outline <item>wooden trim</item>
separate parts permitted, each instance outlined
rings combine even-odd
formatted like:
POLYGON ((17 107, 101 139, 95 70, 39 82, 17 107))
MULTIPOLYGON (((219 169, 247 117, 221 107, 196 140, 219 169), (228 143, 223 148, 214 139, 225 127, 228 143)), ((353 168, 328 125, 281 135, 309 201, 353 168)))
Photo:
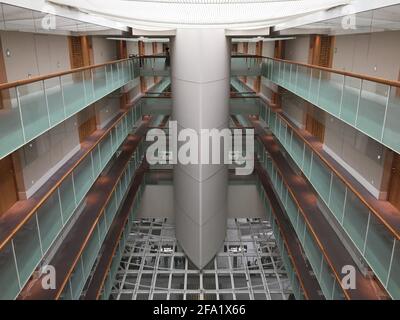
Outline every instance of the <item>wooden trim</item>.
POLYGON ((46 75, 39 76, 27 79, 19 80, 2 84, 0 84, 0 90, 2 90, 12 88, 18 86, 25 85, 31 83, 49 79, 52 78, 74 73, 93 69, 101 67, 108 65, 114 64, 119 62, 131 60, 132 59, 120 59, 122 60, 117 60, 104 63, 95 65, 82 67, 65 71, 53 73, 46 75))
POLYGON ((125 40, 118 40, 116 46, 117 44, 117 51, 118 59, 126 59, 128 58, 127 43, 125 40))
POLYGON ((356 78, 368 81, 379 83, 390 86, 400 87, 400 81, 389 80, 362 74, 358 74, 353 72, 344 71, 330 68, 318 66, 287 60, 276 58, 267 57, 263 57, 263 58, 270 59, 275 61, 289 63, 295 65, 302 66, 310 68, 333 73, 342 75, 356 78))
POLYGON ((87 197, 93 197, 92 201, 84 208, 86 214, 81 214, 70 233, 68 233, 56 255, 51 259, 51 264, 55 266, 58 272, 57 279, 56 290, 47 290, 42 288, 41 281, 44 275, 38 279, 32 279, 25 285, 18 298, 20 300, 44 299, 46 300, 59 299, 73 271, 96 228, 98 222, 101 216, 105 214, 105 209, 111 198, 128 165, 131 157, 137 149, 144 136, 148 122, 141 126, 136 134, 129 137, 124 144, 123 151, 112 166, 107 175, 99 178, 91 188, 87 197), (77 239, 84 237, 82 243, 76 244, 77 239), (73 251, 64 249, 67 247, 75 247, 73 251), (88 230, 81 230, 86 227, 88 230), (66 259, 65 255, 70 255, 66 259))
MULTIPOLYGON (((343 265, 350 264, 354 260, 351 256, 345 249, 343 244, 321 212, 317 204, 317 199, 304 178, 295 173, 284 157, 271 134, 256 137, 263 144, 275 166, 285 185, 310 231, 312 236, 316 242, 338 282, 340 285, 342 278, 341 269, 343 265)), ((376 299, 380 298, 386 294, 376 279, 369 279, 361 274, 357 268, 356 273, 356 278, 357 288, 352 290, 346 290, 341 287, 343 293, 346 299, 376 299)), ((264 130, 256 124, 256 127, 259 131, 264 130)))
MULTIPOLYGON (((400 213, 399 209, 395 214, 392 209, 389 214, 392 218, 395 217, 399 217, 398 226, 394 226, 383 217, 379 210, 367 200, 353 184, 348 181, 346 177, 342 174, 322 155, 320 151, 315 148, 304 136, 301 132, 299 128, 294 125, 282 114, 282 110, 278 107, 269 105, 270 108, 276 113, 278 117, 285 122, 287 126, 291 128, 296 135, 306 144, 333 173, 357 196, 360 200, 377 218, 389 231, 397 240, 400 240, 400 213)), ((268 104, 268 102, 264 100, 263 101, 268 104)))
MULTIPOLYGON (((94 150, 94 149, 115 126, 118 125, 129 110, 127 109, 115 117, 113 123, 108 126, 101 134, 97 139, 80 157, 52 186, 37 202, 29 211, 23 214, 23 215, 17 223, 12 219, 12 223, 16 223, 10 228, 9 226, 10 231, 5 233, 0 236, 0 250, 2 250, 5 246, 34 214, 57 189, 68 176, 78 167, 81 162, 85 160, 89 153, 94 150)), ((7 224, 7 221, 0 219, 0 224, 7 224)), ((7 215, 9 216, 12 218, 12 215, 7 215)))
POLYGON ((307 300, 320 300, 323 298, 317 294, 321 289, 315 277, 311 277, 310 267, 303 254, 298 243, 298 239, 293 228, 286 218, 279 204, 279 201, 273 190, 272 184, 268 177, 268 175, 258 161, 255 165, 255 170, 261 181, 260 181, 270 202, 272 212, 278 225, 279 230, 284 242, 290 260, 291 260, 293 267, 307 300))
POLYGON ((102 253, 95 269, 92 279, 91 279, 85 295, 85 300, 98 300, 101 294, 101 290, 104 286, 105 281, 107 277, 112 264, 114 256, 120 242, 126 224, 129 223, 129 216, 134 204, 139 189, 144 178, 144 176, 149 167, 145 161, 137 170, 131 188, 128 190, 126 198, 124 202, 121 206, 121 210, 114 220, 100 249, 102 253))

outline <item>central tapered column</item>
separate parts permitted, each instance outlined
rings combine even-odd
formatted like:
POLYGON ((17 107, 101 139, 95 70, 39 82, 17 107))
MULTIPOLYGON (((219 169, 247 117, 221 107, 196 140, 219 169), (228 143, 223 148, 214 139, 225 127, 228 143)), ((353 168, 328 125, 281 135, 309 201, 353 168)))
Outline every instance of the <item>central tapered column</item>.
MULTIPOLYGON (((201 129, 221 129, 228 128, 229 122, 230 64, 230 43, 226 37, 224 29, 178 29, 174 38, 171 42, 171 68, 173 100, 173 118, 178 124, 178 131, 189 128, 197 132, 199 139, 198 157, 201 161, 202 156, 206 151, 200 133, 201 129)), ((226 234, 228 171, 221 156, 221 164, 183 164, 179 162, 174 168, 174 185, 176 232, 177 239, 188 257, 201 270, 215 255, 222 246, 226 234)), ((223 143, 220 145, 222 155, 223 143)))

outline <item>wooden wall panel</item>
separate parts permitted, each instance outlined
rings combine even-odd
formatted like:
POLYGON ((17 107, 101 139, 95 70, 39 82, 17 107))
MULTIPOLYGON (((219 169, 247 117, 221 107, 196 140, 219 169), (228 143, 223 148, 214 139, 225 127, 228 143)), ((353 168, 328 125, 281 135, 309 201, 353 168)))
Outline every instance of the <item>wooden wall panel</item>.
POLYGON ((18 194, 16 182, 15 177, 15 172, 11 155, 10 155, 0 160, 0 216, 13 205, 18 201, 18 194))
POLYGON ((391 176, 389 186, 388 194, 388 198, 389 202, 393 204, 396 208, 400 210, 400 155, 396 153, 394 153, 393 158, 391 169, 391 176))

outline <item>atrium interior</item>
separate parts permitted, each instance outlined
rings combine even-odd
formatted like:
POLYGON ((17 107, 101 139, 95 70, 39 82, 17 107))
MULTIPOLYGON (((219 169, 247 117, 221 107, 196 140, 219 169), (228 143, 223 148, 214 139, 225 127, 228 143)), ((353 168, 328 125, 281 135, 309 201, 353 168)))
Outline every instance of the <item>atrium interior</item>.
POLYGON ((0 0, 0 300, 400 300, 400 0, 114 0, 49 0, 0 0))

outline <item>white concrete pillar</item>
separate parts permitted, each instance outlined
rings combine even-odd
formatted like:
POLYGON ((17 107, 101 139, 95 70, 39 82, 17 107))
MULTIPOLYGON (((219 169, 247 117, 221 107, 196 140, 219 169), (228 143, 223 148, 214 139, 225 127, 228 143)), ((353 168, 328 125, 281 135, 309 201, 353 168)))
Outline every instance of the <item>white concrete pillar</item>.
MULTIPOLYGON (((201 129, 219 129, 228 128, 229 124, 230 61, 230 43, 226 37, 224 29, 178 29, 174 38, 171 42, 171 75, 173 98, 173 120, 178 121, 178 132, 184 128, 192 128, 199 134, 201 129)), ((174 195, 176 230, 177 238, 185 253, 192 262, 200 269, 208 264, 222 246, 226 233, 227 205, 228 169, 221 158, 221 164, 194 164, 185 165, 178 163, 174 168, 174 195)), ((199 146, 199 159, 202 151, 199 146)))

